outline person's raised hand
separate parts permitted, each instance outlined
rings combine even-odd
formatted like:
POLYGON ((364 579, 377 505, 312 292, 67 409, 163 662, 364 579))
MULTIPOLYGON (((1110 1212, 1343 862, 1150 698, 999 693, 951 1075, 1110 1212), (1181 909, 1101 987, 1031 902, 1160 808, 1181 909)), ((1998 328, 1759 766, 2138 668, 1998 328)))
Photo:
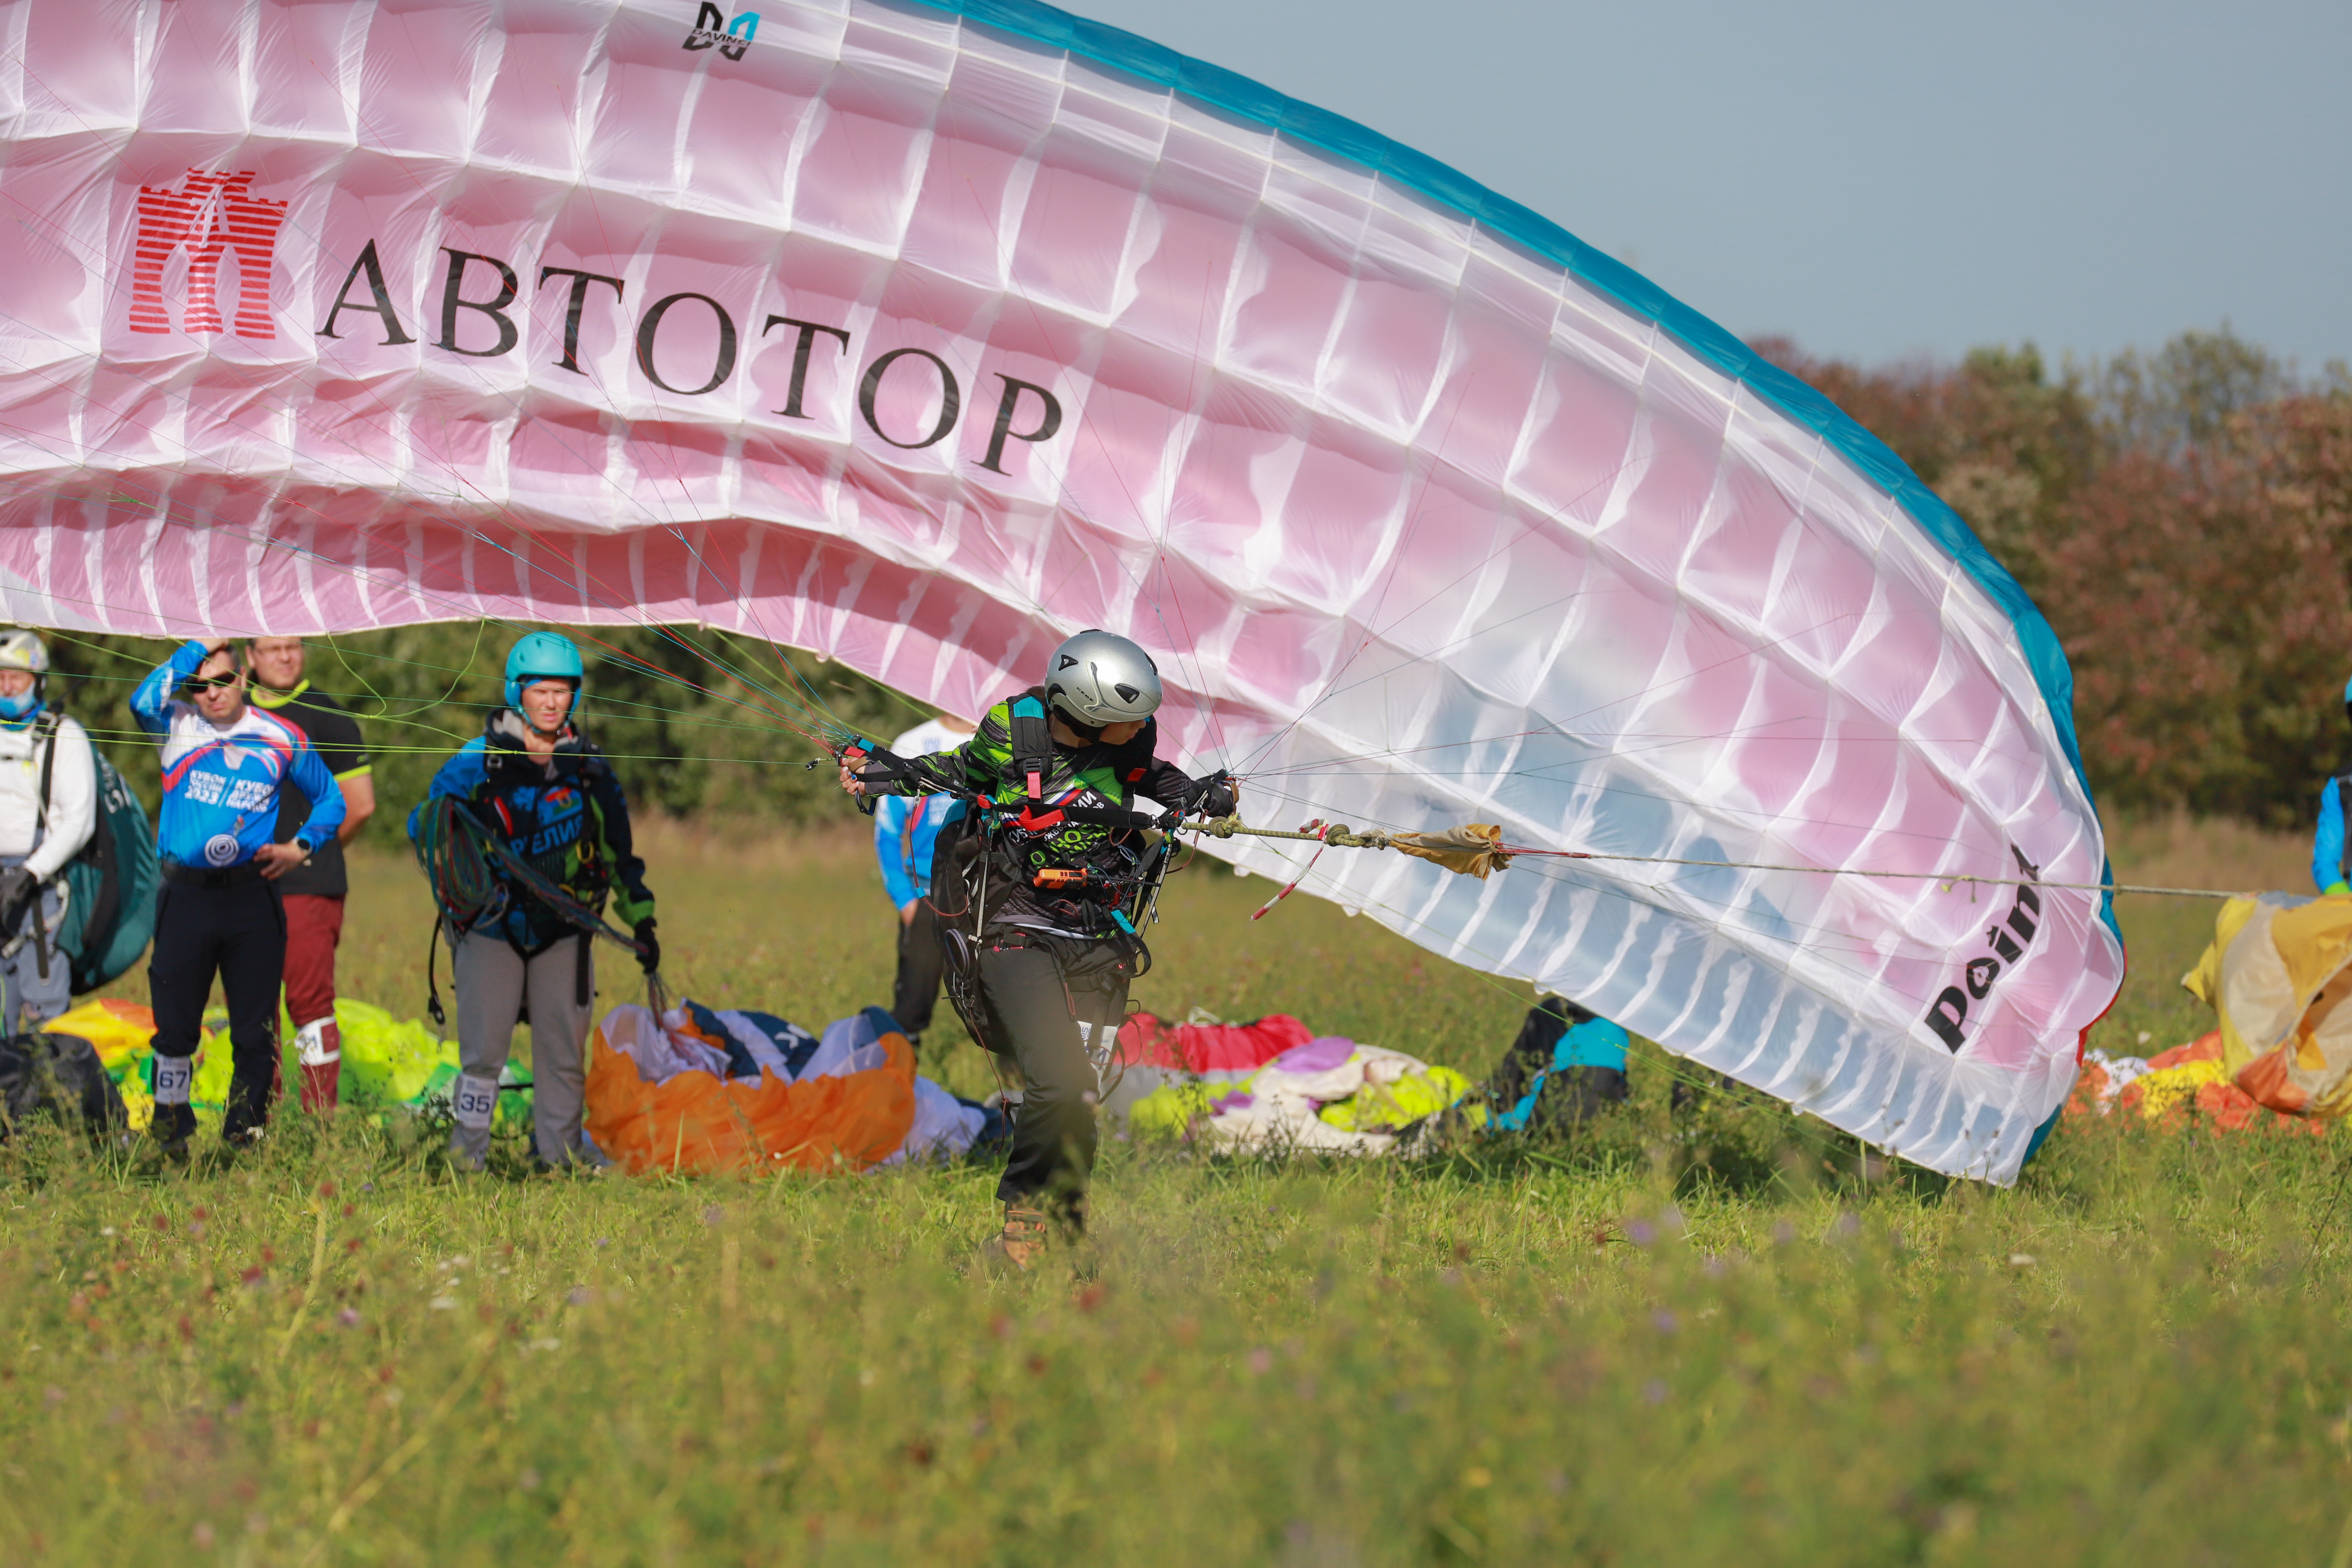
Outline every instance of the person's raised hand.
POLYGON ((839 759, 839 782, 845 793, 853 796, 864 795, 866 787, 856 775, 855 770, 865 763, 867 753, 860 748, 852 747, 843 750, 839 759))

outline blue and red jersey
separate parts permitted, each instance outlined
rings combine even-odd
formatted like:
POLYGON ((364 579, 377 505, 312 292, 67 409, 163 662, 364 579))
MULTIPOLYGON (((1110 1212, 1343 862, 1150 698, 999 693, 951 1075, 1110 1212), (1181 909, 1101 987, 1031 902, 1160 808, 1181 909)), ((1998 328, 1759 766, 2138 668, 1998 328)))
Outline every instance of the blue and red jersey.
POLYGON ((163 801, 158 831, 158 851, 164 860, 197 869, 221 870, 242 865, 276 838, 280 790, 290 781, 312 805, 293 839, 307 851, 331 842, 346 814, 341 787, 301 730, 249 703, 236 721, 219 728, 175 693, 209 656, 205 643, 191 639, 142 681, 130 704, 140 725, 163 742, 163 801))

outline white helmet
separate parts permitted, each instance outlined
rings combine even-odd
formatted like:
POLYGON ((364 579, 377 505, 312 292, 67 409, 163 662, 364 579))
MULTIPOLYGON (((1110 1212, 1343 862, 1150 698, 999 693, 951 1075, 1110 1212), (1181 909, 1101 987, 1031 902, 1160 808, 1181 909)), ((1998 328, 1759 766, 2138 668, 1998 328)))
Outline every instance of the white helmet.
POLYGON ((26 670, 44 677, 51 668, 45 642, 33 630, 13 628, 0 633, 0 669, 26 670))
POLYGON ((49 659, 45 642, 31 630, 14 628, 0 633, 0 670, 27 671, 34 677, 29 689, 15 696, 0 696, 0 722, 13 727, 29 721, 45 704, 49 659))
POLYGON ((1162 701, 1162 687, 1153 662, 1139 646, 1121 637, 1097 629, 1083 632, 1063 643, 1051 657, 1045 691, 1048 703, 1079 724, 1092 729, 1150 717, 1162 701))

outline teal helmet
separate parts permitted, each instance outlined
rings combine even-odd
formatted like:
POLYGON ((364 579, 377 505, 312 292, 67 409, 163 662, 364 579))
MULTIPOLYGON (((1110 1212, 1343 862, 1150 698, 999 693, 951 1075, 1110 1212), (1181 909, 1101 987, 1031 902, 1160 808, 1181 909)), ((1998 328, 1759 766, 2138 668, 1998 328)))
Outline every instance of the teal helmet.
POLYGON ((578 706, 578 695, 584 688, 584 667, 578 646, 567 637, 551 632, 533 632, 520 638, 509 652, 505 668, 505 700, 508 707, 520 710, 522 687, 540 679, 570 680, 575 691, 574 713, 578 706))

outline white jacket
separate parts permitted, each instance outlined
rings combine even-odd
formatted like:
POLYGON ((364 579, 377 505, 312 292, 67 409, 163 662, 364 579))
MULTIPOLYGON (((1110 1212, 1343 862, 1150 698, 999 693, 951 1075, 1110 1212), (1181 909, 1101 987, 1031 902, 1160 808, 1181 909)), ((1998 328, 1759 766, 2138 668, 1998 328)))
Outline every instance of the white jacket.
POLYGON ((97 810, 96 770, 90 741, 84 728, 71 717, 63 717, 55 730, 56 752, 46 834, 40 833, 39 787, 47 743, 37 725, 0 725, 0 858, 29 857, 24 864, 43 880, 56 874, 89 842, 95 829, 97 810))

